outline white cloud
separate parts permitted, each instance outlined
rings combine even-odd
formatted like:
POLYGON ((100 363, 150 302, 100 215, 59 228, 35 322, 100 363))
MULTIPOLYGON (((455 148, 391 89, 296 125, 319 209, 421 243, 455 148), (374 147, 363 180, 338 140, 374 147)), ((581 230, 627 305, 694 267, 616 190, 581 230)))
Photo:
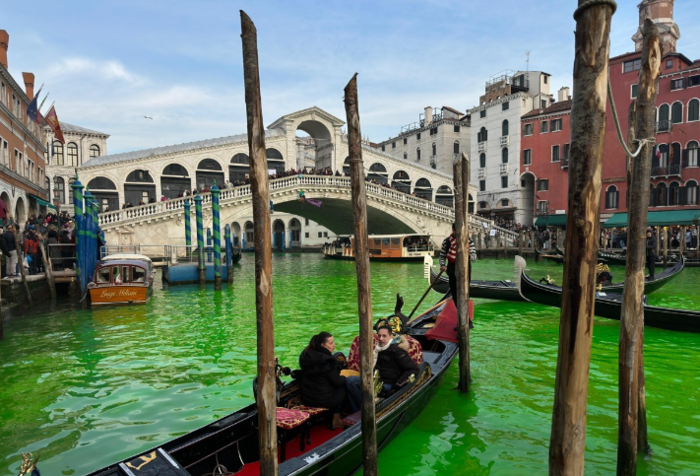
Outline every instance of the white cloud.
POLYGON ((125 81, 131 84, 136 84, 143 83, 144 79, 137 75, 128 71, 121 62, 114 60, 100 61, 82 57, 68 57, 50 65, 45 73, 46 79, 50 81, 63 80, 75 80, 76 77, 82 80, 87 77, 94 78, 98 78, 109 81, 125 81))

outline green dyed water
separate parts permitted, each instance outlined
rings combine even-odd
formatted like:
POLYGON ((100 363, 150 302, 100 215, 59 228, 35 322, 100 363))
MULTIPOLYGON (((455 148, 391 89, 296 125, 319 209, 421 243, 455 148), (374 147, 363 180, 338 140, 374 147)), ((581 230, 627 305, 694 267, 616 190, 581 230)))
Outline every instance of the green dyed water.
MULTIPOLYGON (((196 428, 252 402, 251 382, 256 370, 253 256, 245 255, 232 288, 219 293, 193 286, 167 288, 157 281, 154 297, 148 305, 77 311, 65 304, 8 320, 0 350, 0 475, 17 475, 21 452, 41 454, 40 468, 45 475, 86 473, 196 428)), ((386 474, 438 474, 509 475, 546 473, 557 347, 559 310, 536 305, 478 300, 472 342, 473 393, 465 396, 455 392, 459 370, 453 364, 440 391, 418 419, 381 453, 379 470, 386 474)), ((640 459, 639 475, 700 474, 698 443, 700 427, 700 335, 647 329, 645 353, 650 438, 655 454, 650 460, 640 459)), ((274 293, 276 353, 284 364, 292 366, 311 335, 321 330, 333 331, 339 349, 347 349, 357 330, 354 263, 323 260, 320 255, 276 255, 274 261, 274 293)), ((616 455, 618 322, 596 318, 588 404, 586 475, 613 474, 616 455)), ((373 307, 376 317, 392 313, 396 291, 405 295, 407 314, 425 289, 421 264, 372 264, 373 307)), ((688 269, 671 285, 648 297, 650 304, 700 309, 700 269, 688 269)), ((511 279, 511 261, 481 260, 475 266, 474 279, 511 279)), ((561 265, 531 262, 531 276, 561 276, 561 265)), ((613 269, 617 282, 624 275, 621 268, 613 269)), ((422 308, 427 308, 438 295, 432 294, 422 308)))

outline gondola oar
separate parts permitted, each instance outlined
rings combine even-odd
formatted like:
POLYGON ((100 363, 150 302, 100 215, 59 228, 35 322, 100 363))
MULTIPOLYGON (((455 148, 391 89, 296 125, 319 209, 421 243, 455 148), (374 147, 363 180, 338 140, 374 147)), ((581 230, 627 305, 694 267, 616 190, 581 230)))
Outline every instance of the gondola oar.
POLYGON ((417 309, 423 301, 434 285, 439 279, 443 272, 443 270, 442 269, 435 279, 430 283, 428 288, 425 292, 412 311, 408 317, 408 322, 411 318, 417 309))

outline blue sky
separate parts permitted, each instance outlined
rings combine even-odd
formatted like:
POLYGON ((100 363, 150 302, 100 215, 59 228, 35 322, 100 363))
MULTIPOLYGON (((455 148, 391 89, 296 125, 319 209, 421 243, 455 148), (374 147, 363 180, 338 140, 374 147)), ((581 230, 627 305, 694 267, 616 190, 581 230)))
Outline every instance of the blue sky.
MULTIPOLYGON (((242 133, 246 131, 239 10, 244 9, 257 24, 264 123, 268 125, 284 114, 315 105, 344 120, 343 89, 354 73, 358 72, 362 133, 377 142, 399 133, 401 126, 416 121, 425 106, 450 106, 463 111, 476 105, 488 77, 507 69, 526 69, 526 50, 530 51, 530 69, 551 73, 553 94, 562 86, 571 86, 575 24, 572 14, 577 2, 438 0, 406 1, 258 1, 204 0, 197 1, 67 0, 63 2, 4 0, 0 24, 10 35, 8 58, 10 72, 20 83, 23 70, 35 73, 37 86, 44 82, 61 120, 110 134, 109 153, 115 153, 242 133)), ((637 0, 618 0, 618 10, 612 19, 611 52, 614 56, 633 50, 632 36, 638 25, 637 0)), ((700 59, 700 29, 691 26, 700 16, 700 1, 677 0, 674 14, 681 31, 679 50, 691 59, 700 59)))

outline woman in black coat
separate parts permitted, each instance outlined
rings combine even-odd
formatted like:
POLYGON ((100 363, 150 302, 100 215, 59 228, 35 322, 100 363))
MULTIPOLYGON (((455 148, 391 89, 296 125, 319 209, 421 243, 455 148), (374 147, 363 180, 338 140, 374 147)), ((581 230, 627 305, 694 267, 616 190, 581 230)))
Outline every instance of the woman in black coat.
POLYGON ((343 427, 340 411, 346 397, 345 384, 345 377, 340 375, 341 365, 332 354, 336 348, 332 334, 325 332, 321 332, 311 338, 309 345, 305 348, 300 357, 300 364, 302 371, 301 394, 303 403, 308 406, 327 408, 334 413, 333 429, 343 427))

